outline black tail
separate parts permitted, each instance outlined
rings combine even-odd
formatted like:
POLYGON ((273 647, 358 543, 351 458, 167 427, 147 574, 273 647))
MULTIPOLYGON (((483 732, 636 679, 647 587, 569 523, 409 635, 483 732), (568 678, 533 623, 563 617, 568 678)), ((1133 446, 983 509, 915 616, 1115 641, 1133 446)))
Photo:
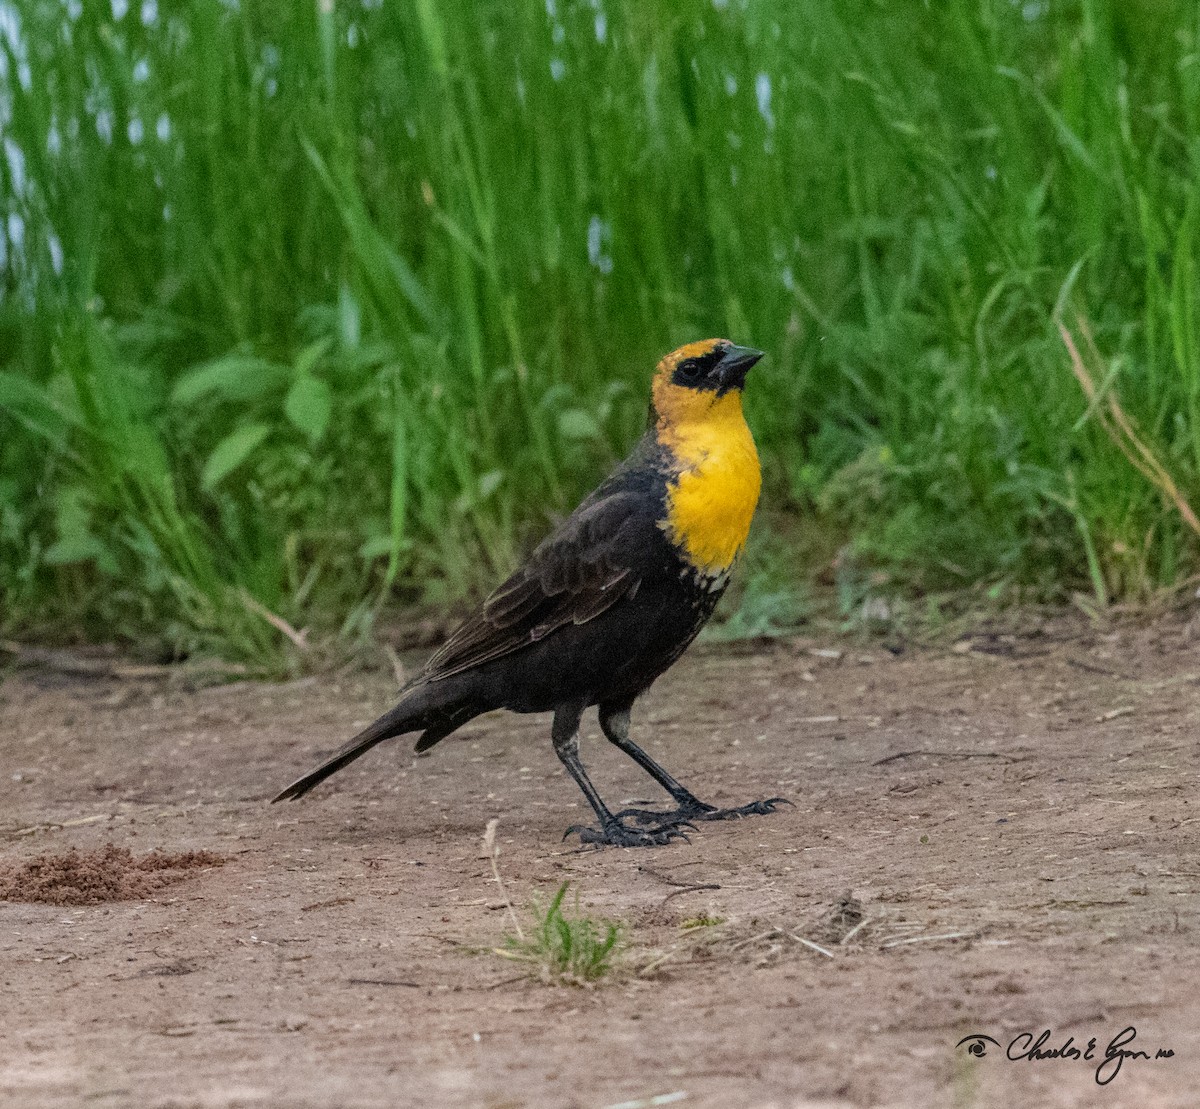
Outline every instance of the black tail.
POLYGON ((314 787, 352 762, 382 741, 411 732, 424 730, 426 734, 421 737, 416 750, 423 751, 479 713, 473 706, 458 704, 447 705, 433 693, 433 686, 417 686, 404 695, 396 706, 354 737, 320 766, 295 781, 274 798, 272 802, 298 799, 314 787))

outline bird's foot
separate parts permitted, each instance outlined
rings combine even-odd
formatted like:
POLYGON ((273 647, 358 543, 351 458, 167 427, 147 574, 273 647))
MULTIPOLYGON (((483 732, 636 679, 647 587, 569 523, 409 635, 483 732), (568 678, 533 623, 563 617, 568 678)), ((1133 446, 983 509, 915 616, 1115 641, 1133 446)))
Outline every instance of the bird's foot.
POLYGON ((793 805, 787 798, 775 797, 751 802, 739 807, 722 809, 697 800, 686 802, 676 809, 665 813, 646 809, 628 808, 616 813, 616 819, 629 819, 642 824, 660 824, 667 825, 700 821, 712 821, 738 819, 746 816, 770 814, 781 804, 793 805))
POLYGON ((579 834, 581 843, 627 847, 652 847, 665 845, 677 837, 687 842, 688 838, 683 829, 688 828, 694 830, 694 825, 685 819, 664 819, 663 814, 656 814, 655 821, 643 822, 654 826, 640 828, 627 825, 618 817, 614 817, 598 828, 581 825, 573 825, 567 829, 564 839, 574 833, 579 834))

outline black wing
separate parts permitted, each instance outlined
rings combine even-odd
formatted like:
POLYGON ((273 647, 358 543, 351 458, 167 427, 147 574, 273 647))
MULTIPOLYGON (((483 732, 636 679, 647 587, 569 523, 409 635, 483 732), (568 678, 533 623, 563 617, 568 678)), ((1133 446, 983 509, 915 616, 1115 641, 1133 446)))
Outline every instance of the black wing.
POLYGON ((535 643, 568 624, 585 624, 636 592, 657 531, 652 504, 644 493, 621 491, 589 498, 534 552, 527 562, 485 600, 428 662, 421 677, 428 682, 448 677, 504 656, 535 643))

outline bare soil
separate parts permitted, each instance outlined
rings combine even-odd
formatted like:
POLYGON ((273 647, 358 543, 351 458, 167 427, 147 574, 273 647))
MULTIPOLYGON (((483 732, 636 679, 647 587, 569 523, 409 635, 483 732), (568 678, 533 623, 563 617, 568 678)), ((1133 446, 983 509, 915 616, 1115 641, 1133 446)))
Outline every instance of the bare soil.
POLYGON ((89 905, 110 901, 147 899, 194 870, 222 864, 223 857, 207 851, 192 851, 170 854, 155 850, 137 858, 128 850, 109 843, 102 848, 81 852, 72 846, 64 852, 46 852, 23 862, 0 862, 0 901, 19 902, 39 902, 58 905, 89 905))
MULTIPOLYGON (((591 813, 553 756, 546 717, 483 717, 421 759, 405 741, 384 745, 300 803, 270 807, 266 799, 390 703, 394 682, 370 673, 188 691, 176 682, 20 670, 0 686, 0 863, 11 880, 71 856, 128 878, 147 858, 211 852, 169 884, 98 904, 0 902, 0 1104, 26 1106, 731 1106, 1194 1106, 1200 1103, 1200 864, 1194 844, 1200 817, 1200 664, 1191 626, 1179 615, 1152 624, 1093 628, 1061 619, 894 655, 878 645, 804 639, 752 649, 696 649, 659 683, 635 713, 635 737, 704 799, 730 805, 783 793, 796 803, 773 815, 699 827, 688 842, 652 850, 579 850, 561 834, 591 813), (499 869, 521 920, 569 879, 588 914, 624 922, 629 946, 619 969, 592 988, 545 983, 492 952, 512 926, 481 841, 489 819, 498 818, 499 869), (1006 1059, 1013 1038, 1046 1031, 1041 1051, 1096 1042, 1092 1058, 1006 1059), (1129 1026, 1150 1058, 1126 1058, 1106 1086, 1095 1081, 1108 1042, 1129 1026), (958 1042, 973 1032, 993 1037, 981 1059, 958 1042)), ((599 737, 592 721, 584 755, 610 801, 660 800, 646 776, 599 737)), ((33 888, 10 882, 5 896, 33 897, 33 888)))

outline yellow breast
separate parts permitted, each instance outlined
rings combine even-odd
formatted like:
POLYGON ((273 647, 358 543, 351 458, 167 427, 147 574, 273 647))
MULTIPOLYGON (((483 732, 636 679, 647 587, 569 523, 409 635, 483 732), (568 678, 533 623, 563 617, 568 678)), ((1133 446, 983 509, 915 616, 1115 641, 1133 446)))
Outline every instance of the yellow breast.
POLYGON ((659 525, 697 571, 709 577, 721 574, 729 569, 743 550, 760 493, 761 473, 754 441, 742 413, 740 395, 735 392, 714 400, 702 417, 658 426, 659 442, 673 454, 679 477, 668 486, 666 519, 659 525))

